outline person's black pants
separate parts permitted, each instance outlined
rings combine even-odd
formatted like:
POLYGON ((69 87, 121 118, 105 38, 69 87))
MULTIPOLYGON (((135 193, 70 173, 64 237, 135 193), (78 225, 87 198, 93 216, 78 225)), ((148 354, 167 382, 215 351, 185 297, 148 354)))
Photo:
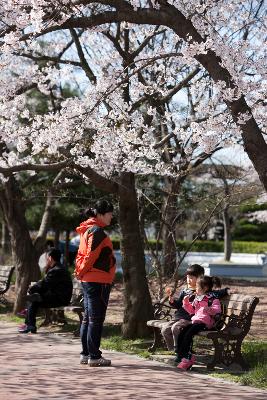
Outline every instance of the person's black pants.
POLYGON ((193 323, 183 329, 180 334, 178 338, 178 345, 177 352, 180 358, 189 358, 190 356, 191 349, 193 344, 193 338, 197 333, 206 329, 206 325, 203 323, 193 323))
POLYGON ((25 324, 30 327, 36 327, 36 319, 38 311, 41 308, 47 308, 60 307, 66 305, 58 302, 55 302, 47 301, 44 300, 40 302, 37 301, 29 302, 28 309, 27 307, 27 312, 25 320, 25 324))

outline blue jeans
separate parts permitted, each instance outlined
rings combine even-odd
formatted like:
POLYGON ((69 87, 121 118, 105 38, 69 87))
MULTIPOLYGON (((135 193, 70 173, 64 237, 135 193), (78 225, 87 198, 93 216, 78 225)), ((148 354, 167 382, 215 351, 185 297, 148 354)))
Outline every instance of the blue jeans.
POLYGON ((81 284, 83 289, 84 299, 84 316, 80 333, 82 346, 82 350, 81 354, 88 356, 92 359, 99 359, 102 353, 99 349, 101 340, 103 326, 106 314, 109 298, 111 288, 111 284, 107 284, 92 282, 82 282, 81 284))

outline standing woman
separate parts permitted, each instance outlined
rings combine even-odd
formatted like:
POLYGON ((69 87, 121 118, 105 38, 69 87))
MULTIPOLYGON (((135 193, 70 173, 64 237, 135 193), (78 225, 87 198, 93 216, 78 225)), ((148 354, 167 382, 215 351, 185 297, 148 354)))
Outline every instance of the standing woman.
POLYGON ((76 259, 76 264, 75 273, 77 277, 81 282, 84 296, 84 317, 81 328, 81 336, 82 350, 80 360, 80 364, 89 364, 89 366, 107 366, 111 365, 111 360, 103 359, 100 349, 101 336, 110 294, 111 287, 115 274, 115 260, 112 243, 110 239, 104 231, 104 227, 110 225, 113 212, 113 205, 104 199, 96 202, 93 208, 89 208, 86 212, 88 219, 80 224, 76 230, 80 235, 80 243, 76 259))

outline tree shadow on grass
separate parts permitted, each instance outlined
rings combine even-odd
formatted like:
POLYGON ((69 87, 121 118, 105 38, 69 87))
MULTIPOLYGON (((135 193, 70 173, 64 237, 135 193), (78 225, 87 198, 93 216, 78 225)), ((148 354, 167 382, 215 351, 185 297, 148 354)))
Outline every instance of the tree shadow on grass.
POLYGON ((101 335, 105 338, 107 338, 111 336, 121 336, 122 334, 122 325, 120 324, 115 324, 107 323, 109 324, 104 324, 103 331, 103 335, 101 335))

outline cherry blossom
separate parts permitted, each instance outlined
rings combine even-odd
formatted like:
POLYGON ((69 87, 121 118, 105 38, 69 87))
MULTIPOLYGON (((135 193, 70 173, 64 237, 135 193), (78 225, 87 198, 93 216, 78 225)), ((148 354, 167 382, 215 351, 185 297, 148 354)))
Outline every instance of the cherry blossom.
MULTIPOLYGON (((136 173, 179 174, 180 155, 176 152, 168 162, 164 158, 164 146, 157 145, 165 136, 158 137, 160 123, 170 137, 169 145, 175 149, 175 141, 179 140, 182 151, 189 163, 194 161, 201 152, 208 154, 218 147, 228 145, 239 140, 243 128, 253 117, 262 131, 266 131, 266 113, 264 107, 266 88, 266 64, 265 49, 262 41, 264 29, 261 13, 254 2, 247 2, 224 0, 219 2, 209 1, 124 1, 136 12, 144 9, 159 13, 163 10, 175 10, 191 21, 198 34, 187 35, 186 40, 167 27, 161 28, 164 32, 153 41, 153 46, 146 46, 126 69, 119 53, 105 36, 107 32, 115 37, 117 27, 106 23, 93 25, 80 35, 80 42, 96 82, 88 80, 88 73, 79 63, 78 55, 67 27, 71 19, 90 18, 115 9, 114 2, 54 1, 10 1, 0 2, 2 38, 1 53, 1 92, 0 115, 3 122, 0 133, 0 137, 12 150, 12 155, 4 157, 7 165, 15 165, 23 160, 25 149, 29 149, 27 160, 36 155, 42 159, 46 157, 73 158, 74 162, 84 166, 89 165, 106 176, 119 171, 131 171, 136 173), (35 87, 48 99, 51 95, 61 105, 56 111, 50 102, 47 115, 35 115, 28 108, 27 87, 35 87), (230 80, 218 79, 212 81, 205 71, 201 63, 203 56, 208 56, 212 51, 220 60, 219 64, 228 75, 230 80), (160 101, 170 96, 170 90, 195 69, 200 70, 190 81, 190 95, 185 88, 168 99, 160 113, 153 103, 153 99, 160 101), (79 88, 80 95, 66 100, 61 99, 60 87, 67 82, 79 88), (228 106, 244 97, 250 109, 233 117, 228 106), (129 99, 126 103, 124 89, 129 83, 129 99), (145 115, 151 117, 149 124, 145 124, 145 115), (58 64, 57 56, 63 52, 63 56, 58 64), (139 80, 141 73, 145 80, 139 80)), ((121 29, 130 30, 131 46, 136 47, 145 38, 155 34, 154 27, 147 25, 138 27, 132 22, 121 23, 121 29)))

